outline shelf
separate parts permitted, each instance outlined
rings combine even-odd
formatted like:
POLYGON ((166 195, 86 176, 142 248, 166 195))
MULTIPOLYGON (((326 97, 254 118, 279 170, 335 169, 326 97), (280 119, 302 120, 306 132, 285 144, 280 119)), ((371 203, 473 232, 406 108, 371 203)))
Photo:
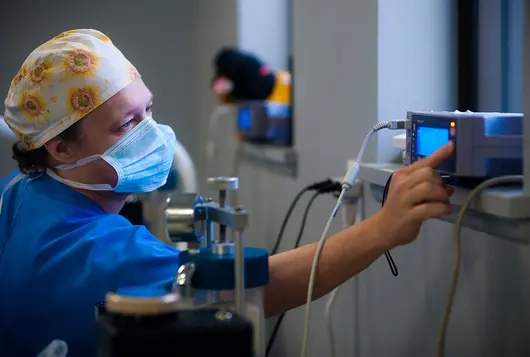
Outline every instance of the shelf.
POLYGON ((261 145, 246 143, 242 143, 239 149, 239 158, 243 161, 255 166, 261 167, 279 174, 293 178, 297 178, 298 160, 298 156, 295 149, 291 148, 261 145))
MULTIPOLYGON (((463 221, 463 226, 475 230, 505 239, 522 242, 530 242, 530 197, 523 195, 523 190, 521 186, 498 186, 485 189, 471 205, 463 221)), ((370 184, 370 189, 372 196, 381 203, 384 187, 389 177, 396 169, 404 166, 399 164, 392 164, 362 163, 359 176, 361 180, 370 184)), ((457 207, 455 213, 440 219, 454 224, 458 213, 458 209, 471 190, 455 186, 455 192, 451 199, 451 203, 457 207)))

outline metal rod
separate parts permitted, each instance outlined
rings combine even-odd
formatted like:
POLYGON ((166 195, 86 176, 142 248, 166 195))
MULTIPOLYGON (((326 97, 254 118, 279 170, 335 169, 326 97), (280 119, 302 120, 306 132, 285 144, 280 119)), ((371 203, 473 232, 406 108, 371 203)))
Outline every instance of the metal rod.
POLYGON ((211 248, 213 243, 215 239, 215 222, 207 219, 205 222, 206 226, 206 247, 211 248))
POLYGON ((201 237, 200 246, 202 248, 207 248, 208 246, 208 233, 206 229, 207 225, 207 221, 205 220, 203 220, 198 223, 200 226, 200 231, 202 235, 201 237))
POLYGON ((226 242, 226 226, 224 225, 220 225, 219 228, 220 238, 219 236, 219 241, 222 243, 226 242))
POLYGON ((235 296, 236 312, 243 316, 245 312, 245 278, 244 255, 244 232, 239 230, 234 233, 235 239, 235 292, 235 296))
MULTIPOLYGON (((227 191, 223 190, 219 190, 219 206, 222 208, 226 207, 227 201, 227 191)), ((219 241, 222 243, 226 242, 226 226, 221 224, 219 227, 219 235, 220 233, 219 241)))
POLYGON ((219 203, 220 207, 224 208, 226 206, 227 200, 227 191, 225 190, 219 190, 219 203))

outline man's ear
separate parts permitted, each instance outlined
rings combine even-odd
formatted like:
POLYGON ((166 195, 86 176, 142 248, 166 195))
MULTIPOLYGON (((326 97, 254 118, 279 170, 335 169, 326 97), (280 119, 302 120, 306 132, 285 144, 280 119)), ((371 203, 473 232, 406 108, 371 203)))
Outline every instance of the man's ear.
POLYGON ((76 158, 74 153, 72 149, 68 143, 64 141, 57 137, 56 137, 48 141, 45 145, 44 145, 48 152, 52 160, 60 164, 68 164, 76 162, 76 158))

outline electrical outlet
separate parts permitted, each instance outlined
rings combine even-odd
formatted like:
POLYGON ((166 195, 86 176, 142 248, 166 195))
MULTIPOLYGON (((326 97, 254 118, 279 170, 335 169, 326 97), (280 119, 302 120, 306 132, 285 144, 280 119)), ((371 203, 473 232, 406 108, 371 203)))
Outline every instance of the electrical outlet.
POLYGON ((406 150, 406 135, 405 133, 394 136, 392 139, 392 146, 395 148, 402 150, 406 150))

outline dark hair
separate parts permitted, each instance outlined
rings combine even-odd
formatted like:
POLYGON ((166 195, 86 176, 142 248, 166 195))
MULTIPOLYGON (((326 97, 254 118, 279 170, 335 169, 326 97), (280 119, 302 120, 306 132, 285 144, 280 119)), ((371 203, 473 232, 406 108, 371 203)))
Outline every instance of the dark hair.
MULTIPOLYGON (((46 147, 42 146, 39 148, 32 150, 22 150, 19 145, 19 141, 12 146, 13 155, 13 159, 17 161, 20 171, 25 174, 42 171, 49 167, 49 154, 46 147)), ((75 141, 79 139, 81 135, 80 121, 77 121, 57 136, 59 138, 64 141, 75 141)))

